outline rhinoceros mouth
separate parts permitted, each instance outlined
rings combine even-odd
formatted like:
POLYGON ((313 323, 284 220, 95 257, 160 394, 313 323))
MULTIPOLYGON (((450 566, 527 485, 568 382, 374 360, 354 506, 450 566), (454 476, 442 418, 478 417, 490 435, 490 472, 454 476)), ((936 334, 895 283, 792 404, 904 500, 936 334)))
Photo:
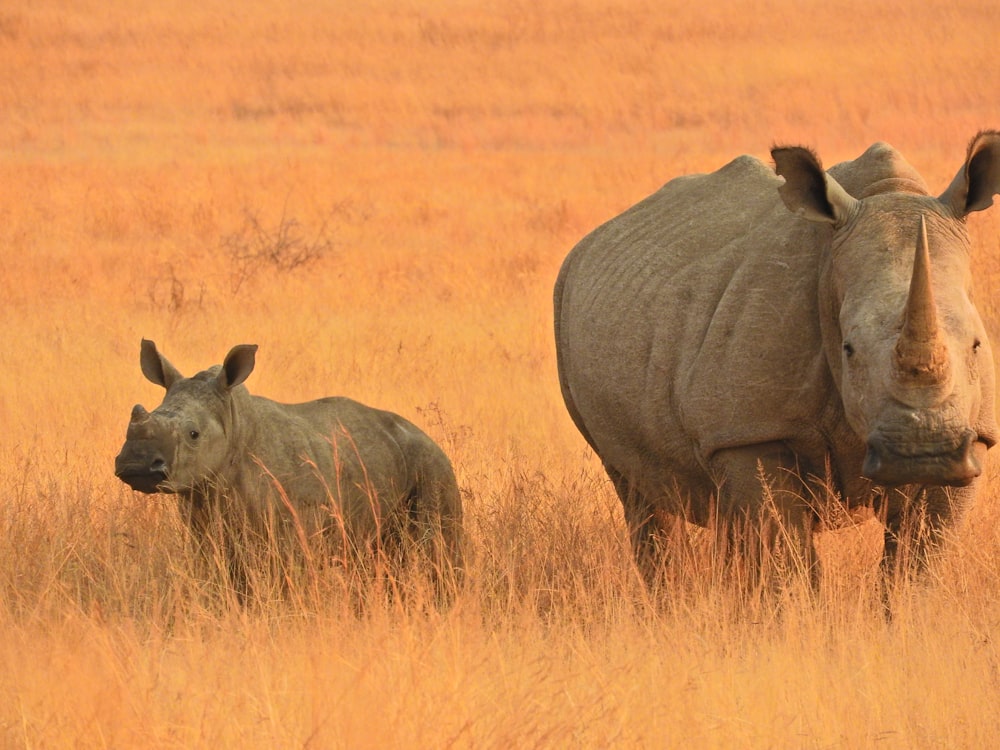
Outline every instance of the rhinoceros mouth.
POLYGON ((165 485, 167 478, 166 473, 162 471, 136 470, 125 470, 116 473, 119 479, 128 485, 133 489, 148 494, 153 494, 166 491, 165 485))
POLYGON ((879 484, 890 486, 910 484, 926 484, 950 486, 968 486, 982 473, 982 466, 974 448, 982 442, 984 451, 986 446, 972 430, 964 432, 957 446, 935 447, 921 451, 909 446, 902 448, 895 446, 883 436, 877 434, 870 437, 862 471, 864 476, 879 484))

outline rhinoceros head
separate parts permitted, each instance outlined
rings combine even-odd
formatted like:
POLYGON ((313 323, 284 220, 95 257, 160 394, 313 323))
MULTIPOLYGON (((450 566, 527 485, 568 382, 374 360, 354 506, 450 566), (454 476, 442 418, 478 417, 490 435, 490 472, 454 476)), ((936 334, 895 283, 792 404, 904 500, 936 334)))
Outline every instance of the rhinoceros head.
POLYGON ((802 148, 778 148, 772 151, 778 173, 787 180, 779 189, 787 208, 805 218, 829 226, 829 248, 820 277, 820 311, 825 355, 839 391, 846 420, 866 448, 861 473, 876 483, 892 486, 911 483, 964 486, 980 475, 983 455, 996 441, 993 358, 983 323, 971 300, 970 244, 964 217, 992 205, 992 196, 1000 191, 1000 133, 983 132, 972 141, 964 164, 947 190, 938 198, 927 195, 921 179, 893 151, 891 168, 873 177, 851 178, 859 197, 855 198, 821 167, 814 154, 802 148))
POLYGON ((154 342, 143 339, 141 347, 140 366, 147 379, 166 388, 166 394, 161 405, 151 412, 137 404, 133 409, 124 444, 115 461, 115 475, 134 489, 144 492, 185 492, 213 484, 229 459, 234 415, 233 401, 234 391, 253 371, 257 346, 240 344, 230 351, 223 363, 187 379, 158 352, 154 342))

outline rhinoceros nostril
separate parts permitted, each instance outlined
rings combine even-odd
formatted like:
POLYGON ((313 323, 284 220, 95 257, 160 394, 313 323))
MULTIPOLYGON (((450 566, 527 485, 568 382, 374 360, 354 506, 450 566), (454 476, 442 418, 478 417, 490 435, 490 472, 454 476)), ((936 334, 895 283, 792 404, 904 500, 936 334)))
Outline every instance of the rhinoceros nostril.
POLYGON ((161 458, 157 458, 151 462, 150 467, 150 472, 158 472, 166 474, 166 465, 165 461, 161 458))
POLYGON ((878 483, 890 486, 909 484, 931 484, 955 486, 966 486, 981 474, 982 467, 974 449, 977 441, 977 434, 971 430, 964 430, 957 444, 928 445, 922 450, 914 450, 913 446, 902 443, 894 444, 881 434, 873 434, 869 439, 862 470, 864 476, 878 483))

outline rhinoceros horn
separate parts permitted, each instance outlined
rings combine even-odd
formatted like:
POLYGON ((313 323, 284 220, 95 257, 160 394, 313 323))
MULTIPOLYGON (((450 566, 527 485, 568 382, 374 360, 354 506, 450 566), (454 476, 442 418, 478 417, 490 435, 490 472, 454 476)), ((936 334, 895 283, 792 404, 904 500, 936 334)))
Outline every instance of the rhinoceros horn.
POLYGON ((949 374, 949 363, 947 346, 940 332, 937 320, 937 311, 931 284, 930 271, 930 258, 924 219, 921 215, 913 269, 908 296, 904 309, 902 329, 895 347, 894 355, 897 378, 904 384, 931 386, 945 383, 949 374))
POLYGON ((136 404, 133 408, 129 422, 138 424, 145 422, 150 418, 149 412, 140 404, 136 404))

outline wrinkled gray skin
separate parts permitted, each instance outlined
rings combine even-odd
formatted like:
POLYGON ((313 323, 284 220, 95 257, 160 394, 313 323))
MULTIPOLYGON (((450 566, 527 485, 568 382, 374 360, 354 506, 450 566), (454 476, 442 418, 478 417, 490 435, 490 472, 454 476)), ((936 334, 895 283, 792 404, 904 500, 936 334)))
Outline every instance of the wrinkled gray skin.
POLYGON ((886 525, 884 569, 893 570, 901 524, 912 510, 923 510, 929 534, 917 551, 919 562, 973 499, 985 452, 996 440, 993 357, 982 321, 971 300, 970 244, 964 217, 989 206, 1000 187, 1000 134, 984 131, 973 140, 955 179, 940 197, 930 196, 922 179, 892 147, 882 143, 824 173, 816 156, 804 148, 774 148, 775 171, 753 157, 741 156, 713 174, 681 177, 585 237, 565 259, 555 287, 555 329, 561 391, 573 420, 602 461, 622 501, 637 560, 648 576, 658 559, 658 541, 679 515, 699 525, 739 521, 765 535, 759 465, 772 486, 776 509, 815 573, 811 536, 825 509, 814 506, 818 479, 828 478, 847 506, 874 505, 886 525))
POLYGON ((220 510, 228 524, 248 523, 256 535, 283 528, 295 534, 290 505, 309 539, 325 534, 328 540, 364 552, 379 544, 393 544, 406 535, 424 546, 436 566, 460 569, 462 502, 450 461, 439 447, 415 425, 395 414, 370 408, 347 398, 333 397, 297 404, 284 404, 250 394, 242 384, 254 368, 256 345, 234 346, 223 363, 185 379, 149 340, 142 340, 140 362, 144 377, 167 390, 162 404, 150 413, 140 405, 134 406, 124 445, 115 462, 115 475, 136 490, 178 494, 184 517, 199 540, 220 510))

